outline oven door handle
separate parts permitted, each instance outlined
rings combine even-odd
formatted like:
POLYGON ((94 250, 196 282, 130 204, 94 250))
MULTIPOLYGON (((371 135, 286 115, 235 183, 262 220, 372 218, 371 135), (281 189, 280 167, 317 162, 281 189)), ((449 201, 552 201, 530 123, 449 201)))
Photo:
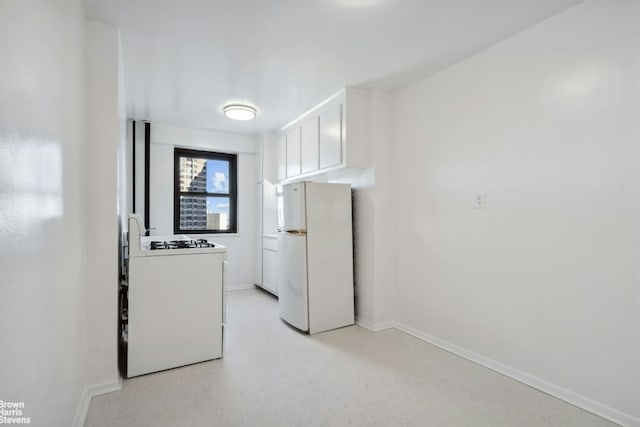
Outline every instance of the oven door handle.
POLYGON ((223 325, 226 324, 226 291, 227 283, 226 285, 227 277, 228 262, 225 260, 224 262, 223 260, 222 283, 222 297, 223 309, 222 314, 223 312, 222 321, 223 325))
POLYGON ((222 355, 223 357, 226 345, 226 330, 225 332, 226 326, 226 290, 227 272, 228 262, 224 259, 222 267, 222 306, 223 304, 222 311, 222 326, 221 324, 222 332, 222 355))

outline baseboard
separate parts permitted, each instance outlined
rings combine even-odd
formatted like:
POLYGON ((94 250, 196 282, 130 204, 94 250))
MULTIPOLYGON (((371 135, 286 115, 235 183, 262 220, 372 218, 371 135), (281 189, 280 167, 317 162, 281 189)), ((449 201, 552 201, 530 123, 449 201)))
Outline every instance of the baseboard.
POLYGON ((276 293, 273 291, 259 284, 255 284, 255 287, 260 290, 264 291, 264 292, 269 294, 277 298, 278 297, 276 293))
POLYGON ((90 386, 88 388, 89 393, 91 397, 100 395, 108 393, 122 389, 122 379, 120 379, 90 386))
POLYGON ((373 323, 368 321, 361 318, 356 317, 355 323, 360 326, 370 331, 375 332, 381 331, 387 329, 393 328, 395 325, 395 323, 391 321, 387 322, 373 323))
POLYGON ((235 291, 253 289, 257 286, 252 283, 248 284, 243 284, 227 285, 226 288, 227 291, 235 291))
POLYGON ((436 346, 470 361, 509 377, 559 399, 606 419, 627 427, 640 427, 640 419, 598 402, 554 384, 494 360, 436 337, 396 321, 394 327, 399 330, 436 346))
POLYGON ((84 425, 92 397, 111 392, 120 390, 122 387, 122 379, 118 379, 117 381, 112 381, 88 386, 83 389, 74 421, 74 427, 83 427, 84 425))
POLYGON ((83 427, 88 411, 90 403, 91 397, 88 391, 88 387, 85 387, 82 392, 78 405, 73 425, 75 427, 83 427))

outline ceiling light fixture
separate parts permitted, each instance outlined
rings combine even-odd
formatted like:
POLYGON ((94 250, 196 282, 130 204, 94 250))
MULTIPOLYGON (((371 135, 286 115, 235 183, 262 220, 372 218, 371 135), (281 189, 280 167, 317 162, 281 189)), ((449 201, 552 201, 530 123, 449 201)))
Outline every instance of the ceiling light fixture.
POLYGON ((257 111, 254 107, 244 104, 229 104, 223 107, 223 111, 226 117, 236 120, 250 120, 256 117, 257 111))

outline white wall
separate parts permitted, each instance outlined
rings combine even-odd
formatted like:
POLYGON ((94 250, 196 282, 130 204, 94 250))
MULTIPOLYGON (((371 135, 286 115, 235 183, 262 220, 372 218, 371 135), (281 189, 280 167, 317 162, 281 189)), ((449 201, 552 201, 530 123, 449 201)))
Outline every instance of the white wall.
POLYGON ((135 198, 135 209, 132 204, 132 214, 134 210, 138 214, 144 219, 145 217, 145 176, 144 172, 145 168, 145 122, 139 120, 129 124, 129 131, 128 138, 131 142, 131 158, 128 162, 133 178, 131 182, 132 193, 135 198), (135 126, 135 141, 133 141, 134 131, 133 126, 135 126), (135 167, 135 176, 133 176, 133 170, 135 167), (135 148, 135 159, 133 158, 135 148))
POLYGON ((365 110, 359 113, 366 133, 362 137, 366 142, 366 163, 371 167, 364 169, 346 169, 333 172, 314 178, 331 182, 350 183, 353 189, 354 233, 354 257, 356 318, 359 324, 375 331, 391 327, 394 321, 394 258, 395 240, 394 207, 392 201, 393 191, 395 154, 392 142, 394 102, 394 96, 390 93, 374 90, 366 90, 365 110))
POLYGON ((121 38, 119 36, 118 45, 118 78, 119 82, 118 89, 118 120, 120 125, 118 149, 117 172, 117 209, 119 220, 119 268, 123 268, 125 260, 124 246, 127 244, 126 240, 128 228, 128 216, 132 211, 132 184, 133 180, 132 159, 132 153, 133 149, 131 141, 131 134, 132 130, 131 121, 127 120, 126 102, 126 98, 121 38))
MULTIPOLYGON (((255 153, 257 140, 252 136, 221 132, 210 130, 185 128, 156 123, 151 124, 150 181, 150 227, 156 229, 151 231, 151 235, 173 235, 174 148, 179 147, 238 153, 238 233, 234 235, 215 234, 206 236, 227 247, 229 267, 227 280, 229 289, 252 286, 254 282, 254 265, 256 261, 257 233, 256 209, 257 205, 256 187, 257 177, 255 153)), ((143 173, 137 169, 135 173, 143 173)))
POLYGON ((394 124, 393 114, 394 110, 394 97, 388 93, 372 90, 370 96, 371 134, 370 140, 372 147, 371 153, 373 166, 375 173, 375 183, 373 195, 374 201, 374 215, 373 232, 375 236, 375 252, 372 260, 375 280, 374 281, 373 322, 374 330, 390 326, 395 318, 394 307, 394 281, 395 265, 394 258, 395 248, 396 212, 396 208, 393 202, 393 197, 395 193, 394 178, 395 169, 394 162, 397 154, 392 143, 394 124))
POLYGON ((597 412, 631 425, 640 425, 640 254, 639 237, 640 205, 639 80, 640 72, 640 2, 589 0, 439 74, 398 93, 396 145, 397 301, 396 314, 401 327, 466 354, 597 412), (474 195, 486 193, 486 209, 474 209, 474 195))
POLYGON ((87 181, 85 135, 85 18, 80 2, 67 0, 15 1, 5 0, 0 3, 0 134, 0 290, 2 305, 0 312, 0 334, 2 341, 0 355, 0 399, 6 401, 25 401, 23 413, 34 426, 72 426, 85 384, 86 360, 86 189, 87 181))
POLYGON ((87 25, 87 139, 88 143, 87 158, 87 206, 88 226, 87 267, 88 271, 87 290, 87 382, 93 386, 110 389, 117 388, 119 384, 118 359, 118 314, 119 260, 118 255, 120 250, 118 204, 119 197, 118 192, 124 190, 118 187, 118 151, 123 139, 122 130, 124 118, 119 59, 119 31, 115 28, 89 21, 87 25))

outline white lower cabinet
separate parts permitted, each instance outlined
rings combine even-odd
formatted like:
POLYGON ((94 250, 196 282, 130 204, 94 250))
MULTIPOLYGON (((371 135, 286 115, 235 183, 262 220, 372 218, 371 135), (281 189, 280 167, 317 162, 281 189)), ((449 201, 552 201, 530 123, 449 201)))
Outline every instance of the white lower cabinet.
POLYGON ((261 287, 271 293, 277 296, 278 294, 277 266, 278 260, 277 235, 273 234, 263 234, 262 241, 262 282, 261 287))
POLYGON ((278 252, 270 249, 263 249, 263 278, 262 287, 272 293, 277 295, 277 260, 278 252))

